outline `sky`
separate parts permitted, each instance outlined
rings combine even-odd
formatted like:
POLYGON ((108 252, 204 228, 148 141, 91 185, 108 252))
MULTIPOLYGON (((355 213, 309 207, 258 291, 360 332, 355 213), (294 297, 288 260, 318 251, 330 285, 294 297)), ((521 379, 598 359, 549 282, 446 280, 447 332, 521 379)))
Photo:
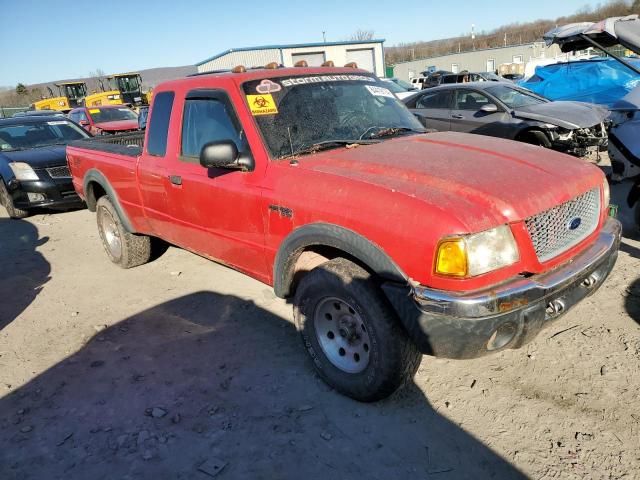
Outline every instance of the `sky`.
POLYGON ((469 32, 473 23, 477 31, 490 30, 506 23, 522 22, 571 14, 583 6, 595 6, 599 1, 577 0, 540 0, 525 2, 514 0, 425 0, 398 2, 374 0, 321 0, 316 2, 272 0, 215 1, 211 0, 0 0, 1 19, 0 34, 0 86, 14 86, 19 82, 28 84, 88 76, 89 72, 101 69, 107 74, 157 67, 181 66, 196 63, 230 48, 276 44, 316 42, 323 40, 323 30, 327 41, 347 40, 358 29, 375 31, 375 38, 385 38, 385 47, 401 43, 450 37, 469 32))

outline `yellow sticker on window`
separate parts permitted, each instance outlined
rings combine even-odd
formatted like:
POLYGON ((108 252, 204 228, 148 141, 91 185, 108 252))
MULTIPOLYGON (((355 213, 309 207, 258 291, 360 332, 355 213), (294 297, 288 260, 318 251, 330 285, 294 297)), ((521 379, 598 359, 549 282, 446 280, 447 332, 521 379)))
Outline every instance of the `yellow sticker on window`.
POLYGON ((263 94, 261 95, 246 95, 247 99, 251 112, 254 116, 261 115, 272 115, 278 113, 277 107, 273 99, 271 94, 263 94))
POLYGON ((91 114, 100 113, 100 109, 90 109, 89 112, 91 114))

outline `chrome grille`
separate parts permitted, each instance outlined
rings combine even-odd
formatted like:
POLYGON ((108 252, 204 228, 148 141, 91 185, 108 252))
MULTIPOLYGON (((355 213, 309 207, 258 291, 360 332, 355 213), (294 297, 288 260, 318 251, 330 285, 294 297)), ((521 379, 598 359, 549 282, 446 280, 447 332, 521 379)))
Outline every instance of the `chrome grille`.
POLYGON ((69 168, 65 165, 66 166, 61 166, 48 168, 46 169, 49 174, 52 178, 70 178, 71 176, 69 168))
POLYGON ((600 212, 600 189, 595 188, 569 201, 526 219, 525 222, 539 261, 545 262, 568 250, 594 232, 598 224, 600 212))

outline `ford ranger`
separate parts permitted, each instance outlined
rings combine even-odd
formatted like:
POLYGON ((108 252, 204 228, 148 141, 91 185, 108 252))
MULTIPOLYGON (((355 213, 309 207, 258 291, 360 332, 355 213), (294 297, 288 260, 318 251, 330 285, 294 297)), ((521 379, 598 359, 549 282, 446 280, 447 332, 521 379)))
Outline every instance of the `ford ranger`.
POLYGON ((462 360, 524 345, 543 328, 599 288, 616 262, 621 224, 608 216, 609 187, 599 168, 563 154, 512 141, 463 133, 426 133, 418 121, 375 76, 360 69, 325 66, 316 68, 267 66, 256 70, 238 66, 231 71, 197 75, 159 85, 155 91, 146 133, 81 140, 68 147, 67 157, 77 192, 96 213, 99 233, 110 261, 126 269, 149 261, 152 242, 159 238, 240 271, 273 287, 277 296, 291 300, 297 328, 320 376, 336 390, 364 402, 387 397, 415 374, 423 354, 462 360))

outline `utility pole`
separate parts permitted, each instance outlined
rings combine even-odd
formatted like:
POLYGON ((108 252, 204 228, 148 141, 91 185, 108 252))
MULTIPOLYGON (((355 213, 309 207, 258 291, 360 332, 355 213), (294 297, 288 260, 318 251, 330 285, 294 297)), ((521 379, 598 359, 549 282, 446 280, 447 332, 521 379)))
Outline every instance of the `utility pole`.
POLYGON ((474 52, 475 50, 475 24, 472 24, 471 27, 471 33, 472 45, 474 52))

